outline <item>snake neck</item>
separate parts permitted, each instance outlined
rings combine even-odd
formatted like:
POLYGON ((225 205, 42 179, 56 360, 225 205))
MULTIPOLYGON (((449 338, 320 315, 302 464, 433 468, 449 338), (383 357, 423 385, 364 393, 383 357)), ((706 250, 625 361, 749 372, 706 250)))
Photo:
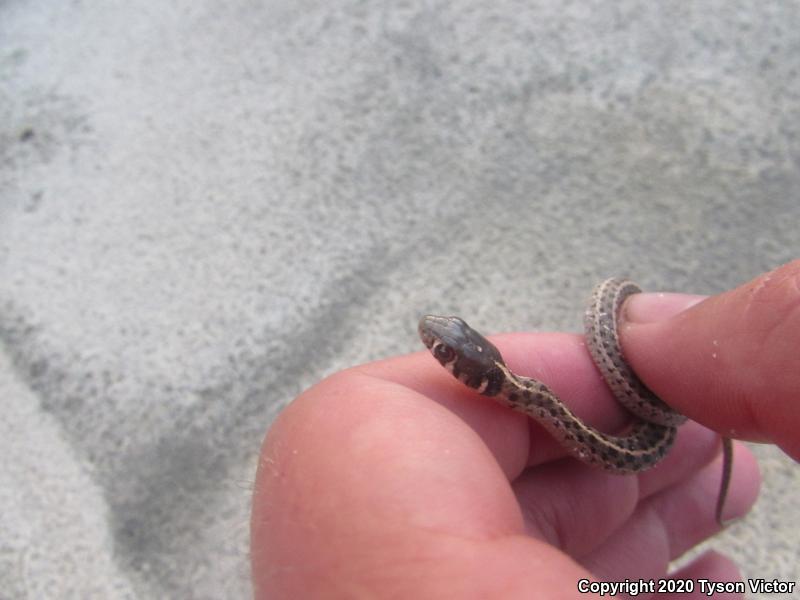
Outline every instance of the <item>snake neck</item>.
POLYGON ((508 370, 500 363, 496 363, 490 368, 478 371, 464 368, 457 359, 449 369, 452 375, 469 387, 486 396, 495 397, 503 391, 506 381, 508 370))

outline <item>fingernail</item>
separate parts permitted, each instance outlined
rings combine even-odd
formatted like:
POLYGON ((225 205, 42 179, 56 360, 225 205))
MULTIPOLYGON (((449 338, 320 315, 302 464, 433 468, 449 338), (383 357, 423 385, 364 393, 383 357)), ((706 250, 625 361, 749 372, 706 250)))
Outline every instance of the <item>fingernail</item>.
POLYGON ((623 306, 622 318, 626 323, 643 324, 656 322, 668 319, 703 301, 707 296, 670 293, 640 293, 629 297, 623 306))

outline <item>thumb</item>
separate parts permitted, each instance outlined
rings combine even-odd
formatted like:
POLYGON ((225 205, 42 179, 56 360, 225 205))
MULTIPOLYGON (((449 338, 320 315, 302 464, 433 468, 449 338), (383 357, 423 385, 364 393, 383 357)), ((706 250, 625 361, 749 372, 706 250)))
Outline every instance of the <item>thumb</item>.
POLYGON ((800 460, 800 299, 800 260, 796 260, 730 291, 700 301, 685 299, 684 304, 694 303, 688 308, 664 320, 652 321, 654 305, 665 304, 664 299, 652 294, 638 294, 631 297, 625 306, 620 340, 626 356, 637 375, 658 395, 680 412, 730 437, 775 443, 796 460, 800 460))

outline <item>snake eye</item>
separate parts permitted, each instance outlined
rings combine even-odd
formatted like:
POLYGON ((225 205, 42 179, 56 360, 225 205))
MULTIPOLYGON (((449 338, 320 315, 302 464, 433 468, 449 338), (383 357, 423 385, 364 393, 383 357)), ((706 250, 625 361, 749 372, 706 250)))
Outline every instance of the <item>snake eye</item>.
POLYGON ((434 356, 443 364, 449 363, 453 359, 455 355, 455 351, 450 347, 443 344, 437 345, 434 350, 434 356))

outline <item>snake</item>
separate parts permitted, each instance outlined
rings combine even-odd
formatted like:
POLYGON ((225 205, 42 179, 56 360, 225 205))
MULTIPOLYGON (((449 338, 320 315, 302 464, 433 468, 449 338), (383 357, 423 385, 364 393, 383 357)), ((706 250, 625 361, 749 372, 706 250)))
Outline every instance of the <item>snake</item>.
MULTIPOLYGON (((436 360, 460 382, 482 394, 531 417, 544 427, 571 455, 584 463, 618 474, 634 474, 651 468, 667 455, 675 440, 678 426, 686 421, 686 417, 669 406, 642 382, 626 360, 619 339, 620 309, 627 298, 642 291, 638 285, 624 278, 609 278, 594 288, 584 315, 584 330, 586 346, 594 363, 616 399, 631 415, 631 422, 623 433, 616 435, 605 433, 585 423, 543 382, 516 374, 509 369, 496 346, 457 316, 424 315, 417 328, 422 341, 436 360)), ((721 481, 715 509, 715 521, 724 526, 722 515, 731 477, 732 461, 732 441, 728 438, 722 437, 723 463, 721 481)))

